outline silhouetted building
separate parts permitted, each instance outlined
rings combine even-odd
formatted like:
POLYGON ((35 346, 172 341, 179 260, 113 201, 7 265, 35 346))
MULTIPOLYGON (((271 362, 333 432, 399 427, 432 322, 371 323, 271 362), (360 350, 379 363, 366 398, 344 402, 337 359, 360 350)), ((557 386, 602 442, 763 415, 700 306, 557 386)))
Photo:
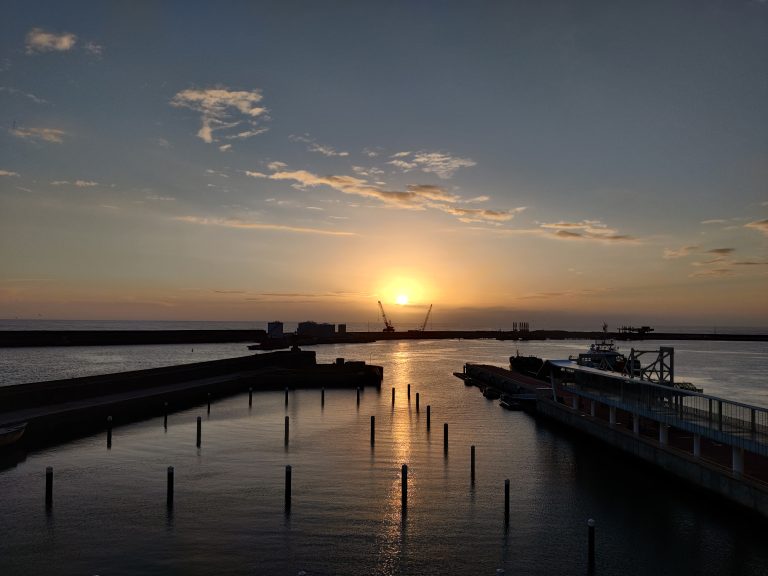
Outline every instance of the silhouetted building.
POLYGON ((284 334, 284 327, 283 322, 277 321, 269 322, 267 331, 268 337, 276 339, 283 338, 284 334))
POLYGON ((335 325, 324 323, 319 324, 313 321, 308 321, 304 322, 299 322, 296 333, 300 336, 322 337, 335 336, 335 325))

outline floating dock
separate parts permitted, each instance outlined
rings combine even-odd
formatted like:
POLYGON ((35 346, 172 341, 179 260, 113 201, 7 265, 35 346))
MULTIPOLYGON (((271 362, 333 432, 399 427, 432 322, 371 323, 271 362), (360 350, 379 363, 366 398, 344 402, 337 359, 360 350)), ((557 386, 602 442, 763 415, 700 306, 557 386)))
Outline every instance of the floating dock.
POLYGON ((558 422, 644 460, 697 486, 718 494, 768 517, 768 409, 729 400, 667 385, 659 384, 587 367, 575 367, 573 363, 553 361, 545 363, 544 370, 549 376, 549 383, 514 371, 488 365, 466 364, 462 376, 481 386, 492 386, 504 392, 535 394, 535 411, 538 415, 558 422))

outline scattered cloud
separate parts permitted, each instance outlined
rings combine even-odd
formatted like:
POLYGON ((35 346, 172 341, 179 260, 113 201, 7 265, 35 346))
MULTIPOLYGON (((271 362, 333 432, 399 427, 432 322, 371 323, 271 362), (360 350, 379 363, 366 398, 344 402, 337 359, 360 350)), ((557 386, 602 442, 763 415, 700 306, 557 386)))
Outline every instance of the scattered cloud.
POLYGON ((287 163, 276 161, 271 161, 267 166, 269 170, 274 171, 278 171, 288 167, 287 163))
POLYGON ((258 105, 263 97, 260 90, 244 91, 232 91, 225 88, 212 88, 208 89, 189 89, 178 92, 171 100, 170 104, 175 107, 186 108, 201 114, 201 127, 196 135, 208 144, 214 142, 214 132, 232 129, 245 123, 251 127, 249 130, 241 131, 236 134, 224 135, 240 139, 247 138, 264 132, 267 128, 257 127, 257 121, 266 115, 266 108, 258 105))
POLYGON ((363 150, 363 154, 371 159, 380 155, 380 151, 378 150, 368 148, 364 148, 363 150))
POLYGON ((307 151, 318 153, 328 157, 345 157, 349 156, 349 153, 344 151, 340 152, 329 146, 317 143, 316 141, 307 135, 298 136, 294 135, 290 135, 289 138, 291 141, 300 142, 307 144, 307 151))
POLYGON ((763 234, 768 236, 768 219, 763 220, 751 222, 744 225, 747 228, 755 229, 763 234))
POLYGON ((69 51, 74 47, 77 41, 77 35, 67 32, 58 34, 53 32, 48 32, 40 28, 34 28, 27 33, 25 44, 27 54, 55 51, 69 51))
POLYGON ((155 140, 155 141, 157 145, 162 147, 165 148, 171 148, 172 146, 170 142, 167 139, 160 137, 155 140))
POLYGON ((711 219, 702 221, 701 222, 702 225, 723 224, 728 222, 728 220, 724 219, 711 219))
POLYGON ((103 46, 96 43, 92 41, 90 41, 85 44, 83 48, 86 53, 96 58, 101 58, 103 54, 103 46))
POLYGON ((717 268, 715 269, 711 269, 698 271, 693 273, 689 275, 689 277, 712 278, 720 278, 724 277, 733 276, 734 274, 733 270, 729 268, 717 268))
POLYGON ((25 92, 16 88, 0 86, 0 92, 4 92, 12 95, 16 95, 24 97, 38 104, 47 104, 48 102, 44 99, 37 96, 33 94, 25 92))
POLYGON ((734 252, 736 250, 733 248, 714 248, 716 249, 711 249, 706 251, 706 253, 711 254, 722 256, 728 255, 734 252))
POLYGON ((700 247, 696 245, 691 245, 689 246, 684 246, 677 249, 665 249, 663 254, 664 259, 677 259, 682 258, 687 256, 700 247))
POLYGON ((570 222, 562 221, 554 223, 541 223, 540 228, 550 232, 550 236, 560 239, 567 240, 594 240, 608 242, 638 242, 637 238, 629 235, 619 234, 617 230, 610 228, 598 220, 583 220, 578 222, 570 222))
POLYGON ((209 174, 218 176, 224 178, 229 178, 229 175, 223 172, 218 171, 211 169, 206 169, 206 173, 209 174))
POLYGON ((219 150, 223 152, 225 152, 231 150, 232 146, 231 144, 227 144, 219 146, 219 150))
POLYGON ((7 177, 19 177, 20 175, 19 173, 12 171, 4 170, 0 170, 0 177, 4 176, 7 177))
POLYGON ((168 196, 152 195, 148 195, 147 194, 146 199, 152 201, 159 201, 164 202, 169 201, 173 201, 177 200, 173 197, 168 196))
POLYGON ((390 156, 391 160, 387 163, 405 172, 407 172, 417 169, 427 173, 433 173, 442 179, 450 179, 458 169, 465 167, 471 167, 476 165, 476 161, 466 158, 455 157, 441 152, 431 152, 421 151, 416 153, 406 152, 399 152, 390 156))
POLYGON ((442 205, 432 205, 440 210, 458 217, 459 220, 466 223, 485 222, 505 222, 510 220, 514 217, 515 211, 501 211, 478 209, 468 209, 444 204, 442 205))
POLYGON ((252 171, 245 171, 245 175, 256 178, 269 178, 269 175, 260 172, 252 171))
POLYGON ((378 168, 374 167, 352 166, 352 171, 359 176, 369 178, 374 178, 383 175, 384 171, 378 168))
POLYGON ((66 133, 65 131, 59 129, 47 128, 14 128, 9 132, 15 136, 24 140, 34 142, 63 143, 63 139, 66 133))
POLYGON ((210 226, 215 226, 240 229, 261 230, 279 231, 306 234, 310 234, 334 236, 356 236, 356 234, 351 232, 283 225, 252 222, 236 218, 211 218, 191 216, 180 216, 173 219, 175 220, 199 225, 210 226))

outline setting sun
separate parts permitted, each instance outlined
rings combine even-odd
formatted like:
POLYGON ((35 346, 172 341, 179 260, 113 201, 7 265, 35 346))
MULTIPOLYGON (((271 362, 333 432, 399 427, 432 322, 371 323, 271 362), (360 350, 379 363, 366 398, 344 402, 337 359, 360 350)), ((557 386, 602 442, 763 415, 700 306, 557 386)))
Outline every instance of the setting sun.
POLYGON ((396 298, 396 303, 399 305, 407 305, 409 302, 409 297, 405 294, 399 294, 396 298))

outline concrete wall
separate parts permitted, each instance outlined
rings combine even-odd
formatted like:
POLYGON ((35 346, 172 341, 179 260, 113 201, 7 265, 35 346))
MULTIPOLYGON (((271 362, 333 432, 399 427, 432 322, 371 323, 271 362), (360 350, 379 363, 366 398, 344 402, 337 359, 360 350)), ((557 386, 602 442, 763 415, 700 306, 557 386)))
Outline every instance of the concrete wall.
POLYGON ((768 517, 768 492, 765 487, 748 479, 737 478, 729 472, 687 455, 666 449, 653 442, 637 437, 623 430, 611 428, 562 405, 541 398, 537 403, 537 413, 579 430, 637 457, 654 464, 666 471, 754 510, 768 517))

